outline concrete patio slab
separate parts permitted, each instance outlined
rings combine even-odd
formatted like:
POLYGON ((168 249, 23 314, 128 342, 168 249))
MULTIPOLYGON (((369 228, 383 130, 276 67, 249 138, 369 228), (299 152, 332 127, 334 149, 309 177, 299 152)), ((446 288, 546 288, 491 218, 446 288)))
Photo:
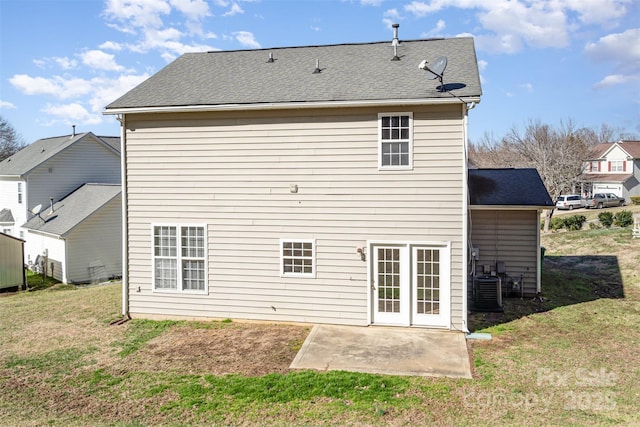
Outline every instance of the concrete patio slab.
POLYGON ((394 375, 472 378, 466 342, 465 333, 414 328, 388 327, 368 327, 325 325, 315 325, 302 346, 291 365, 291 369, 335 370, 394 375))

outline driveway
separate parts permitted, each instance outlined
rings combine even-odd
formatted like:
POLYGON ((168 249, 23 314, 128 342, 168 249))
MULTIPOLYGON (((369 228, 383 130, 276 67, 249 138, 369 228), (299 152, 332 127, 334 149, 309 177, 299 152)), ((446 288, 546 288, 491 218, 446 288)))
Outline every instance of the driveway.
POLYGON ((337 370, 394 375, 472 378, 466 340, 464 333, 414 328, 388 327, 373 326, 369 327, 327 325, 315 325, 302 346, 291 365, 292 369, 337 370))

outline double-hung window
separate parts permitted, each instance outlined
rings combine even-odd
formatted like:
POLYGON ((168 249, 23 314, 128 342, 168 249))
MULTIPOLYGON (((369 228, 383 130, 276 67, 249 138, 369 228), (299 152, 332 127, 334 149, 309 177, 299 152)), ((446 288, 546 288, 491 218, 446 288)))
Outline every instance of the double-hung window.
POLYGON ((412 133, 413 119, 411 113, 385 113, 379 115, 378 119, 379 135, 379 169, 412 169, 412 133))
POLYGON ((280 243, 281 259, 281 276, 315 277, 315 240, 281 239, 280 243))
POLYGON ((624 172, 624 160, 612 160, 610 163, 610 171, 613 172, 624 172))
POLYGON ((153 230, 154 271, 153 278, 155 291, 170 291, 204 293, 207 291, 206 276, 206 227, 200 226, 186 225, 182 226, 174 225, 155 225, 153 230))
POLYGON ((23 199, 23 195, 22 182, 18 182, 17 184, 18 186, 18 190, 17 194, 18 198, 18 204, 22 204, 23 199))

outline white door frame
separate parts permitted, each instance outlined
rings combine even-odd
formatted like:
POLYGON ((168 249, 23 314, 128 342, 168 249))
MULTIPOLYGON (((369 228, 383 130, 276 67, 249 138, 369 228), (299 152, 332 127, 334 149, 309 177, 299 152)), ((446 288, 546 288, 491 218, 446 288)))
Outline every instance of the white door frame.
POLYGON ((368 323, 378 325, 405 326, 419 326, 441 328, 449 328, 451 320, 451 247, 450 242, 418 242, 396 241, 367 241, 367 251, 370 255, 368 265, 368 276, 369 290, 367 294, 368 308, 368 323), (378 276, 378 255, 376 250, 381 248, 390 249, 398 249, 399 259, 399 281, 399 299, 400 308, 398 312, 378 313, 378 276), (430 306, 438 309, 436 314, 419 314, 417 296, 422 293, 418 291, 417 251, 421 249, 434 249, 439 251, 438 273, 439 287, 438 303, 430 306))

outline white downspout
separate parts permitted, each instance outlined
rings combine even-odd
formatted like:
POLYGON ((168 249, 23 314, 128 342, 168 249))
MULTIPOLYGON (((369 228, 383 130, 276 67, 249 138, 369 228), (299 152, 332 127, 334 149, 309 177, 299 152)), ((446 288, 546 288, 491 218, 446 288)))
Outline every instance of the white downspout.
MULTIPOLYGON (((462 104, 463 112, 463 133, 462 180, 462 197, 463 201, 462 206, 462 240, 463 244, 462 251, 462 288, 463 292, 462 305, 462 310, 463 332, 469 333, 468 326, 468 275, 468 254, 469 250, 468 245, 469 240, 468 231, 469 198, 468 191, 468 161, 467 157, 468 149, 468 113, 469 109, 465 103, 462 104)), ((473 103, 471 109, 476 105, 473 103)))
POLYGON ((121 127, 121 143, 120 147, 121 155, 121 182, 122 218, 122 316, 129 317, 128 275, 128 237, 127 194, 126 153, 126 131, 125 116, 124 114, 116 118, 120 121, 121 127))

